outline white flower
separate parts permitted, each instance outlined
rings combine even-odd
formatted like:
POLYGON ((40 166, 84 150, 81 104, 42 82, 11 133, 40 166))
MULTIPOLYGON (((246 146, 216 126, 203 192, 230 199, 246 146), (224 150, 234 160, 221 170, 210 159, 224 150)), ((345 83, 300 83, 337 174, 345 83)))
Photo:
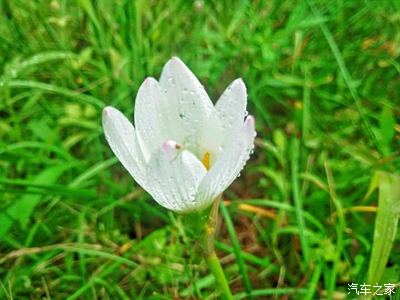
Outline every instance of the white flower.
POLYGON ((165 64, 159 82, 153 78, 147 78, 140 87, 136 98, 134 118, 136 129, 122 113, 110 106, 103 109, 103 125, 107 141, 114 153, 138 184, 151 194, 160 205, 177 212, 189 212, 205 208, 232 183, 246 163, 253 148, 255 135, 254 118, 246 115, 247 94, 245 86, 241 78, 233 81, 214 106, 208 96, 204 88, 195 76, 179 58, 174 57, 165 64))

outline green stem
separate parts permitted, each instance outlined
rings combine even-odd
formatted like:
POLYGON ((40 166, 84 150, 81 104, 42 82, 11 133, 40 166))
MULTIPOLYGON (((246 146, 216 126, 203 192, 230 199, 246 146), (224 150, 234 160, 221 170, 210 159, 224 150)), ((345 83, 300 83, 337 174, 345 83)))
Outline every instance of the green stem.
POLYGON ((211 271, 215 277, 217 285, 220 291, 222 298, 226 300, 234 300, 228 283, 224 273, 221 265, 215 251, 214 244, 214 240, 215 232, 217 225, 218 215, 219 197, 214 202, 209 218, 207 222, 203 231, 203 239, 202 237, 203 245, 202 249, 207 262, 211 271))
POLYGON ((233 300, 233 297, 229 286, 218 258, 215 252, 213 252, 206 257, 209 267, 211 271, 215 277, 218 288, 219 287, 221 294, 222 298, 228 300, 233 300))

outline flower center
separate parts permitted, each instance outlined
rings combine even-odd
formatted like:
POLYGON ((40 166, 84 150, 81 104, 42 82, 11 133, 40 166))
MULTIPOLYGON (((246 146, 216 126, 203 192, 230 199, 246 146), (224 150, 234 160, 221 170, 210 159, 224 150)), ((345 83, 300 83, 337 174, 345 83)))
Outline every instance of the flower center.
POLYGON ((202 162, 208 172, 209 168, 210 170, 210 156, 211 156, 209 152, 206 152, 203 157, 202 162))

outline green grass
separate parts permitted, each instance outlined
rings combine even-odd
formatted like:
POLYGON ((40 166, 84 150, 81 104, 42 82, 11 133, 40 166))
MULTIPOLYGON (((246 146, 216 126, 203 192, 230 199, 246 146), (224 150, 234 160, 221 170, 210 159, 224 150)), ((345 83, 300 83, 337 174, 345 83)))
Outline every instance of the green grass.
POLYGON ((213 278, 204 262, 193 259, 193 248, 180 217, 158 206, 147 193, 139 188, 113 155, 105 141, 101 125, 101 108, 111 104, 132 117, 137 88, 147 76, 158 77, 164 63, 173 55, 178 56, 196 73, 214 101, 234 78, 243 77, 249 93, 248 111, 255 116, 258 134, 255 152, 240 177, 223 195, 229 202, 222 206, 221 227, 215 245, 236 299, 310 299, 347 297, 349 283, 400 283, 400 263, 399 209, 400 129, 400 1, 277 1, 88 1, 1 1, 0 7, 0 299, 218 299, 213 278))

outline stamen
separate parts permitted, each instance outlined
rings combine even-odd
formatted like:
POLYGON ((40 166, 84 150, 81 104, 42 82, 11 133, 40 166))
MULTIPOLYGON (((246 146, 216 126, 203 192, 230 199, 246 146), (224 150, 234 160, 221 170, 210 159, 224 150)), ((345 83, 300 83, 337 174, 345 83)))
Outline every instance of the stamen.
POLYGON ((202 162, 206 169, 207 170, 209 170, 210 166, 210 156, 211 156, 209 152, 206 152, 203 157, 202 162))

